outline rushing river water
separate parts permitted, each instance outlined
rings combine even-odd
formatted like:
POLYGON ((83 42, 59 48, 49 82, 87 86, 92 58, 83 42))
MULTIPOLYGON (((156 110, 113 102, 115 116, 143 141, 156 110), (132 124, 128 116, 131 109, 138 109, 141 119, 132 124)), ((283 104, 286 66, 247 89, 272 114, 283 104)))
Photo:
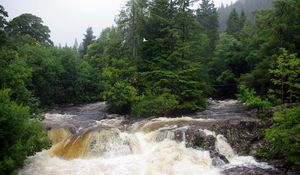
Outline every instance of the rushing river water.
POLYGON ((212 150, 206 150, 200 147, 194 146, 188 146, 186 138, 190 137, 187 131, 192 123, 200 123, 203 125, 219 120, 217 114, 215 118, 209 118, 208 115, 212 116, 220 111, 218 109, 223 108, 228 110, 234 101, 226 101, 213 104, 208 111, 201 114, 201 118, 184 117, 174 118, 157 118, 130 122, 124 117, 120 116, 108 115, 102 112, 105 104, 101 103, 90 104, 76 108, 70 108, 45 114, 45 119, 44 124, 48 131, 48 135, 53 144, 51 148, 38 153, 26 160, 24 168, 19 171, 19 175, 207 175, 230 174, 236 174, 248 172, 254 174, 256 169, 263 170, 270 170, 273 168, 265 163, 260 163, 250 156, 238 156, 227 142, 226 137, 216 134, 214 131, 201 128, 197 130, 205 135, 215 139, 214 147, 217 157, 212 155, 212 150))

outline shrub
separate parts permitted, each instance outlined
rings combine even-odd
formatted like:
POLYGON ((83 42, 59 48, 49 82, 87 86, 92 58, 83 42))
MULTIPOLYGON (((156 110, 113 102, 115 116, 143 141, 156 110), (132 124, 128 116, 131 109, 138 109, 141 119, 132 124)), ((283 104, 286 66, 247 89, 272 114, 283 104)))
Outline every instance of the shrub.
POLYGON ((27 156, 32 155, 37 151, 39 151, 43 148, 49 146, 49 142, 46 135, 40 122, 35 119, 30 118, 29 111, 29 107, 21 106, 10 100, 10 95, 9 97, 10 90, 6 89, 4 90, 0 90, 0 141, 1 145, 0 150, 0 174, 13 174, 16 169, 22 166, 23 162, 27 156))
POLYGON ((109 89, 104 93, 104 97, 107 101, 108 104, 107 109, 110 112, 123 114, 128 112, 130 111, 130 107, 133 101, 135 101, 136 97, 137 91, 133 86, 126 82, 120 81, 122 82, 117 82, 109 89))
POLYGON ((274 124, 270 128, 266 130, 265 134, 265 138, 271 143, 271 147, 263 152, 264 157, 271 158, 281 157, 285 159, 287 163, 298 166, 300 165, 300 105, 297 106, 290 109, 285 109, 277 111, 274 115, 274 124))
POLYGON ((148 95, 141 97, 141 99, 136 102, 132 105, 131 112, 132 115, 138 117, 144 117, 152 115, 157 115, 166 114, 175 110, 178 104, 178 102, 175 96, 168 93, 163 93, 162 95, 156 96, 152 95, 148 95))
POLYGON ((237 94, 238 100, 239 100, 245 103, 246 105, 247 106, 251 108, 255 108, 259 110, 259 112, 269 109, 271 107, 271 103, 267 100, 262 99, 261 97, 257 96, 255 91, 254 89, 250 89, 245 86, 246 85, 241 85, 239 88, 239 94, 237 94))

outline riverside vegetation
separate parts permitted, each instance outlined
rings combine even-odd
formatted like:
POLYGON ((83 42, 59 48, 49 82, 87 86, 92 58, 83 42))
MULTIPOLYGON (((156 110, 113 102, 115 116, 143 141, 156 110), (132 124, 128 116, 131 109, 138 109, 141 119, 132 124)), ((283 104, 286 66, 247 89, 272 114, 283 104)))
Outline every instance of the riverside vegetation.
MULTIPOLYGON (((50 38, 50 31, 40 18, 31 14, 23 14, 7 22, 8 13, 0 6, 0 105, 0 141, 2 145, 0 155, 0 174, 14 174, 27 156, 48 146, 49 142, 40 123, 40 114, 43 109, 58 105, 73 103, 82 103, 103 100, 107 101, 107 111, 122 114, 129 114, 133 117, 147 117, 153 115, 168 115, 176 113, 187 113, 205 110, 207 97, 222 98, 238 98, 250 107, 258 108, 259 113, 264 113, 273 106, 277 106, 286 103, 299 103, 300 93, 300 42, 300 0, 276 0, 270 8, 255 11, 255 21, 250 23, 249 17, 242 11, 232 10, 228 17, 226 30, 219 33, 218 20, 218 12, 211 0, 203 0, 194 4, 189 0, 129 0, 116 19, 116 26, 105 28, 97 39, 93 34, 92 28, 88 28, 83 41, 78 47, 77 41, 73 47, 54 46, 50 38)), ((266 140, 271 143, 257 154, 266 158, 283 158, 289 166, 300 166, 300 105, 295 105, 291 109, 278 108, 274 115, 273 124, 266 132, 266 140)))

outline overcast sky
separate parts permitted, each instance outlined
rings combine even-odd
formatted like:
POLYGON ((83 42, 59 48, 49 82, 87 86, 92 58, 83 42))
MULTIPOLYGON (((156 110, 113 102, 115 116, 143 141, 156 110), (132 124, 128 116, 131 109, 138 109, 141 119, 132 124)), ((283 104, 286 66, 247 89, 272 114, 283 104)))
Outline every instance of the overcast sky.
MULTIPOLYGON (((115 18, 127 0, 0 0, 0 4, 4 7, 9 14, 9 20, 24 13, 30 13, 37 16, 41 17, 46 25, 50 28, 51 32, 51 38, 57 46, 59 43, 63 45, 66 44, 72 46, 76 37, 79 43, 82 41, 83 35, 88 27, 91 26, 94 32, 94 35, 99 36, 102 29, 109 27, 115 24, 114 21, 115 18)), ((220 6, 221 2, 228 4, 232 1, 234 2, 235 0, 214 0, 216 6, 220 6)))

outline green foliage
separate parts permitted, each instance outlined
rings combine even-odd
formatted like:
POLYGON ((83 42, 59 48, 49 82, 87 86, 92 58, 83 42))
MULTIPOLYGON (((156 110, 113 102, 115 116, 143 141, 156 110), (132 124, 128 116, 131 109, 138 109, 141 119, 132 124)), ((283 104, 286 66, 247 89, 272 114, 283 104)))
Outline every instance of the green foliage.
POLYGON ((248 70, 248 65, 246 60, 242 53, 242 47, 241 42, 236 39, 232 36, 227 34, 221 34, 214 53, 214 57, 208 62, 208 68, 209 78, 214 86, 215 91, 214 96, 218 97, 227 98, 233 97, 237 90, 237 79, 244 73, 248 70))
POLYGON ((244 85, 240 85, 239 92, 239 94, 237 94, 238 99, 246 104, 246 106, 260 110, 259 112, 269 109, 271 107, 271 103, 267 100, 265 100, 256 95, 256 93, 254 89, 250 89, 248 88, 244 85))
POLYGON ((122 38, 124 45, 120 48, 124 48, 128 51, 126 51, 126 55, 135 59, 141 56, 141 50, 143 46, 143 42, 146 28, 145 29, 146 18, 146 14, 148 10, 147 8, 149 1, 150 0, 128 0, 125 6, 126 8, 121 10, 119 17, 117 21, 117 27, 119 32, 120 38, 122 38))
MULTIPOLYGON (((140 115, 141 111, 148 109, 152 112, 144 112, 144 116, 164 114, 176 111, 190 111, 203 110, 205 106, 205 96, 207 76, 206 70, 202 65, 202 57, 207 47, 208 34, 203 33, 199 33, 200 29, 199 24, 196 20, 196 16, 190 6, 190 1, 177 1, 157 0, 152 2, 144 0, 139 0, 135 1, 128 1, 124 10, 122 10, 117 21, 118 26, 105 29, 94 43, 89 46, 87 53, 83 58, 99 70, 100 83, 103 90, 102 97, 106 99, 110 110, 118 113, 131 112, 135 115, 140 115), (151 110, 144 104, 147 104, 146 99, 150 100, 151 106, 157 103, 161 104, 163 109, 151 110), (172 94, 172 98, 165 99, 168 94, 172 94)), ((211 40, 216 40, 215 36, 209 36, 211 40)), ((211 15, 216 15, 213 8, 211 15)), ((205 26, 208 33, 209 31, 208 26, 205 26)), ((209 8, 213 7, 211 3, 209 8)))
MULTIPOLYGON (((298 22, 296 22, 300 20, 300 4, 298 0, 277 0, 274 4, 274 8, 257 12, 256 15, 256 20, 255 29, 257 33, 249 43, 252 47, 251 51, 249 54, 254 53, 256 54, 254 69, 249 73, 242 77, 242 81, 250 87, 254 88, 261 95, 266 94, 269 89, 273 89, 277 92, 279 88, 279 94, 283 94, 278 86, 275 89, 273 82, 270 80, 275 78, 269 70, 271 69, 275 69, 275 65, 278 65, 277 61, 278 55, 282 55, 282 50, 279 48, 285 48, 289 53, 293 53, 300 54, 299 49, 300 44, 299 41, 299 26, 298 22), (255 45, 261 47, 253 47, 255 45)), ((288 94, 285 91, 288 91, 284 89, 284 94, 288 94)), ((295 99, 291 101, 296 101, 295 99)), ((286 100, 286 97, 283 99, 286 100)))
POLYGON ((136 99, 137 91, 135 88, 128 83, 124 82, 116 82, 109 90, 105 91, 104 96, 107 101, 108 104, 107 109, 109 112, 118 113, 127 113, 130 111, 131 105, 135 100, 136 99))
POLYGON ((33 118, 29 114, 29 107, 19 105, 14 102, 10 100, 9 93, 10 91, 7 89, 2 89, 0 92, 0 140, 1 144, 0 153, 0 174, 12 174, 16 169, 21 167, 26 157, 35 154, 33 153, 49 146, 50 142, 48 140, 46 135, 40 122, 33 118))
POLYGON ((0 5, 0 47, 4 45, 5 45, 5 44, 7 41, 7 34, 3 31, 5 27, 6 27, 8 23, 6 19, 4 19, 8 17, 8 13, 5 11, 4 7, 0 5))
POLYGON ((37 112, 38 110, 39 104, 39 100, 34 95, 30 89, 30 87, 32 76, 32 69, 27 63, 25 59, 20 56, 18 52, 14 50, 6 48, 2 48, 0 54, 0 68, 1 72, 0 77, 0 88, 7 88, 11 89, 11 96, 13 100, 19 104, 23 104, 29 106, 30 106, 31 113, 32 112, 37 112))
POLYGON ((100 86, 98 83, 98 78, 96 75, 96 70, 90 65, 85 61, 80 58, 77 52, 70 48, 64 48, 60 49, 54 49, 54 56, 58 58, 63 68, 63 71, 59 78, 61 79, 61 84, 63 88, 61 94, 63 94, 64 99, 63 103, 72 103, 89 101, 93 101, 99 99, 100 95, 100 86))
POLYGON ((133 101, 135 101, 137 93, 137 89, 133 85, 135 81, 134 77, 136 68, 133 66, 129 60, 130 59, 111 59, 107 64, 102 70, 100 77, 101 84, 103 88, 103 99, 107 100, 108 106, 108 111, 116 113, 126 113, 130 112, 131 105, 133 101))
POLYGON ((208 54, 206 55, 211 55, 213 52, 216 46, 216 42, 217 42, 219 36, 218 31, 218 15, 217 10, 214 5, 214 3, 209 0, 202 0, 199 9, 197 9, 197 20, 199 23, 201 28, 205 33, 208 37, 208 41, 206 41, 208 44, 208 54))
POLYGON ((296 54, 289 54, 288 51, 282 48, 281 51, 282 53, 277 57, 276 64, 274 68, 270 70, 270 74, 271 73, 273 78, 271 80, 274 84, 279 86, 278 91, 281 97, 282 103, 287 99, 289 102, 298 101, 299 101, 300 97, 300 59, 296 57, 296 54))
POLYGON ((242 10, 241 15, 238 14, 234 8, 229 15, 229 17, 227 21, 227 26, 226 33, 235 37, 235 38, 239 38, 239 34, 243 27, 246 20, 245 14, 242 10))
POLYGON ((7 22, 5 18, 8 17, 8 13, 7 13, 2 5, 0 5, 0 29, 2 30, 7 24, 7 22))
POLYGON ((95 100, 99 98, 100 90, 99 86, 97 83, 97 78, 95 70, 89 65, 85 61, 81 60, 77 52, 70 48, 56 48, 49 46, 27 44, 19 49, 19 54, 24 58, 26 58, 27 63, 32 71, 32 79, 30 86, 36 97, 38 97, 42 105, 50 106, 55 104, 70 103, 75 103, 95 100))
POLYGON ((105 67, 106 65, 110 64, 110 58, 121 58, 126 56, 126 54, 123 48, 120 44, 122 42, 121 38, 120 33, 117 28, 113 27, 109 28, 107 28, 102 31, 100 37, 89 46, 86 54, 84 57, 84 59, 99 71, 105 67))
POLYGON ((139 79, 144 92, 148 90, 153 94, 158 97, 164 93, 164 89, 170 91, 172 95, 175 95, 179 102, 175 110, 191 111, 203 109, 204 105, 204 93, 206 86, 207 74, 206 70, 202 67, 201 58, 202 53, 201 52, 201 39, 203 35, 198 33, 199 27, 191 10, 188 1, 177 1, 171 2, 164 0, 152 1, 149 9, 150 15, 147 20, 145 28, 146 32, 145 37, 147 41, 144 43, 143 56, 138 63, 139 79))
POLYGON ((219 31, 221 31, 222 32, 226 30, 226 23, 228 20, 229 15, 232 11, 234 8, 237 12, 244 11, 245 13, 245 15, 249 21, 253 23, 256 20, 255 15, 254 13, 263 9, 271 8, 273 4, 276 0, 238 0, 231 4, 224 6, 222 3, 220 8, 218 8, 219 18, 219 26, 220 24, 219 31))
POLYGON ((274 124, 270 128, 266 130, 265 135, 266 140, 270 142, 270 146, 259 151, 259 155, 268 158, 284 158, 287 164, 290 164, 296 166, 300 166, 300 138, 299 134, 300 130, 300 105, 289 109, 281 109, 277 111, 274 115, 274 124))
POLYGON ((151 95, 149 95, 141 96, 137 101, 136 100, 132 106, 131 113, 133 116, 140 117, 145 117, 153 115, 165 115, 175 110, 178 104, 178 102, 175 95, 171 95, 170 93, 166 92, 161 95, 157 96, 151 95))
POLYGON ((48 27, 42 24, 43 22, 41 18, 33 15, 31 14, 23 14, 19 16, 10 21, 7 27, 6 26, 6 30, 11 36, 18 35, 28 35, 35 39, 37 41, 41 43, 51 44, 52 46, 53 42, 50 39, 50 31, 48 27))
POLYGON ((92 27, 88 27, 86 31, 86 34, 84 34, 84 37, 82 45, 83 45, 83 50, 80 50, 80 53, 83 55, 85 55, 87 51, 89 45, 91 45, 94 41, 96 37, 93 35, 93 32, 92 27))

